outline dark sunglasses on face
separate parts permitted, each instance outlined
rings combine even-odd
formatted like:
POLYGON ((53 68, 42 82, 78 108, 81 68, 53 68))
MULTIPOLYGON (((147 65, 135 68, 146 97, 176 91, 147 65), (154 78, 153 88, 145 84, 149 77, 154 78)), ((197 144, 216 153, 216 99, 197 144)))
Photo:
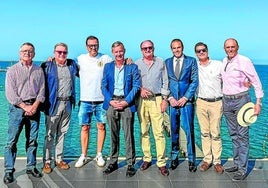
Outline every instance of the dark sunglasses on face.
POLYGON ((199 49, 201 50, 196 50, 196 53, 207 52, 207 49, 199 49))
POLYGON ((61 54, 65 55, 69 52, 66 51, 54 51, 57 52, 60 56, 61 54))
POLYGON ((147 51, 148 50, 152 50, 154 48, 151 46, 149 47, 142 47, 142 50, 147 51))

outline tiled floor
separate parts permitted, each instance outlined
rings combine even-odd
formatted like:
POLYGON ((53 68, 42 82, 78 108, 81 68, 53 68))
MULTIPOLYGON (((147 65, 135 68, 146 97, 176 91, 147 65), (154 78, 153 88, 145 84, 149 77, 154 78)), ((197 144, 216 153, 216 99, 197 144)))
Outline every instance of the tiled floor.
MULTIPOLYGON (((268 159, 258 160, 251 160, 249 163, 249 170, 250 172, 248 176, 245 180, 238 182, 232 182, 232 173, 223 173, 222 175, 218 175, 213 168, 212 168, 205 172, 198 171, 194 173, 190 173, 188 170, 188 161, 180 161, 180 164, 176 170, 170 171, 170 175, 168 177, 164 177, 159 173, 154 160, 152 166, 145 171, 138 170, 135 176, 128 178, 125 176, 126 170, 126 164, 123 160, 119 164, 119 169, 108 176, 102 174, 103 168, 98 167, 95 162, 91 160, 88 164, 81 168, 74 168, 75 161, 72 159, 68 160, 69 164, 72 167, 68 170, 61 170, 54 168, 53 172, 48 175, 46 174, 40 179, 28 176, 25 172, 25 165, 26 161, 23 157, 16 160, 15 181, 7 186, 2 182, 4 174, 3 168, 0 172, 0 187, 21 188, 29 188, 34 187, 43 188, 47 187, 60 188, 81 188, 85 187, 94 188, 158 188, 162 187, 167 188, 175 188, 179 187, 184 188, 258 188, 268 188, 268 159)), ((222 161, 224 166, 228 166, 232 165, 232 161, 222 161)), ((137 170, 142 162, 139 158, 135 166, 137 170)), ((41 170, 42 166, 41 160, 38 160, 37 168, 41 170)), ((0 166, 3 166, 3 158, 0 158, 0 166)))

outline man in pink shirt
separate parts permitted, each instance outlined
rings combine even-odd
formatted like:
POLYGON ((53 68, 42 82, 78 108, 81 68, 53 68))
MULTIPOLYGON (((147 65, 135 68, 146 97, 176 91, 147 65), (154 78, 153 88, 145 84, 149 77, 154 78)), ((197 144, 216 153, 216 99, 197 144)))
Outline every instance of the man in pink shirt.
POLYGON ((250 82, 253 87, 254 87, 256 99, 256 103, 254 109, 254 114, 258 115, 260 113, 262 105, 261 100, 264 94, 263 92, 261 83, 253 64, 250 59, 242 55, 238 54, 239 44, 234 38, 230 38, 224 41, 224 48, 227 55, 223 60, 223 64, 222 68, 221 73, 223 84, 223 113, 226 119, 229 132, 232 140, 233 146, 233 150, 234 166, 225 169, 226 172, 236 172, 233 177, 233 181, 237 181, 245 179, 247 175, 247 171, 249 150, 249 127, 244 127, 239 125, 237 120, 237 116, 238 112, 243 105, 251 101, 249 93, 249 87, 244 83, 250 82))

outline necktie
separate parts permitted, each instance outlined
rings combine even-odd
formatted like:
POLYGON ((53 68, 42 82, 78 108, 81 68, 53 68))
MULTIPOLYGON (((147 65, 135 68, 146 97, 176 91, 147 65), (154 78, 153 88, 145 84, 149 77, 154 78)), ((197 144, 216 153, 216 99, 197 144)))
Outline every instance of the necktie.
POLYGON ((179 78, 180 70, 180 59, 176 59, 175 73, 175 75, 178 79, 179 78))

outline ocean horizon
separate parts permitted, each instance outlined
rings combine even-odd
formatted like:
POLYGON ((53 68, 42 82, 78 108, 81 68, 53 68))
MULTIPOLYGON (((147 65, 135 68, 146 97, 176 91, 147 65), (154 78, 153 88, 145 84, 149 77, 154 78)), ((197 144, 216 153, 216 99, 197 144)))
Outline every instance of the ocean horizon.
MULTIPOLYGON (((264 94, 262 111, 255 123, 250 126, 250 150, 249 157, 254 159, 259 158, 268 158, 268 125, 267 121, 268 113, 268 101, 267 97, 268 89, 268 65, 262 65, 266 62, 258 62, 258 64, 254 64, 262 83, 264 94)), ((5 96, 5 77, 6 69, 17 61, 0 61, 0 85, 0 125, 1 129, 0 134, 0 140, 3 140, 0 144, 0 157, 2 157, 4 153, 4 148, 6 143, 7 135, 8 111, 8 103, 5 96)), ((69 130, 66 136, 64 150, 65 157, 79 157, 81 152, 80 143, 80 131, 81 127, 78 123, 78 107, 77 104, 73 111, 69 130)), ((224 117, 222 117, 221 131, 223 147, 222 157, 223 159, 232 157, 232 146, 231 139, 228 132, 224 117)), ((42 158, 43 152, 44 135, 45 133, 44 114, 42 113, 41 117, 38 140, 38 145, 37 156, 42 158)), ((96 124, 94 119, 91 127, 90 140, 88 152, 88 155, 94 157, 96 154, 96 144, 97 140, 96 135, 96 124)), ((135 114, 134 132, 136 148, 136 156, 143 156, 140 145, 140 127, 137 116, 135 114)), ((25 151, 25 144, 24 129, 20 136, 17 148, 17 156, 26 156, 25 151)), ((110 143, 109 126, 106 125, 107 132, 102 155, 109 156, 110 152, 110 143)), ((199 124, 195 115, 195 143, 201 150, 201 141, 199 124)), ((121 130, 120 139, 120 156, 125 156, 124 141, 123 133, 121 130)), ((166 137, 166 154, 169 158, 171 150, 170 143, 170 138, 166 137)), ((77 86, 76 95, 77 101, 79 101, 79 79, 76 79, 77 86)), ((153 136, 151 136, 152 150, 153 155, 155 156, 155 148, 153 136)), ((250 93, 254 103, 255 99, 254 90, 251 88, 250 93)), ((35 63, 40 64, 40 61, 35 61, 35 63)))

